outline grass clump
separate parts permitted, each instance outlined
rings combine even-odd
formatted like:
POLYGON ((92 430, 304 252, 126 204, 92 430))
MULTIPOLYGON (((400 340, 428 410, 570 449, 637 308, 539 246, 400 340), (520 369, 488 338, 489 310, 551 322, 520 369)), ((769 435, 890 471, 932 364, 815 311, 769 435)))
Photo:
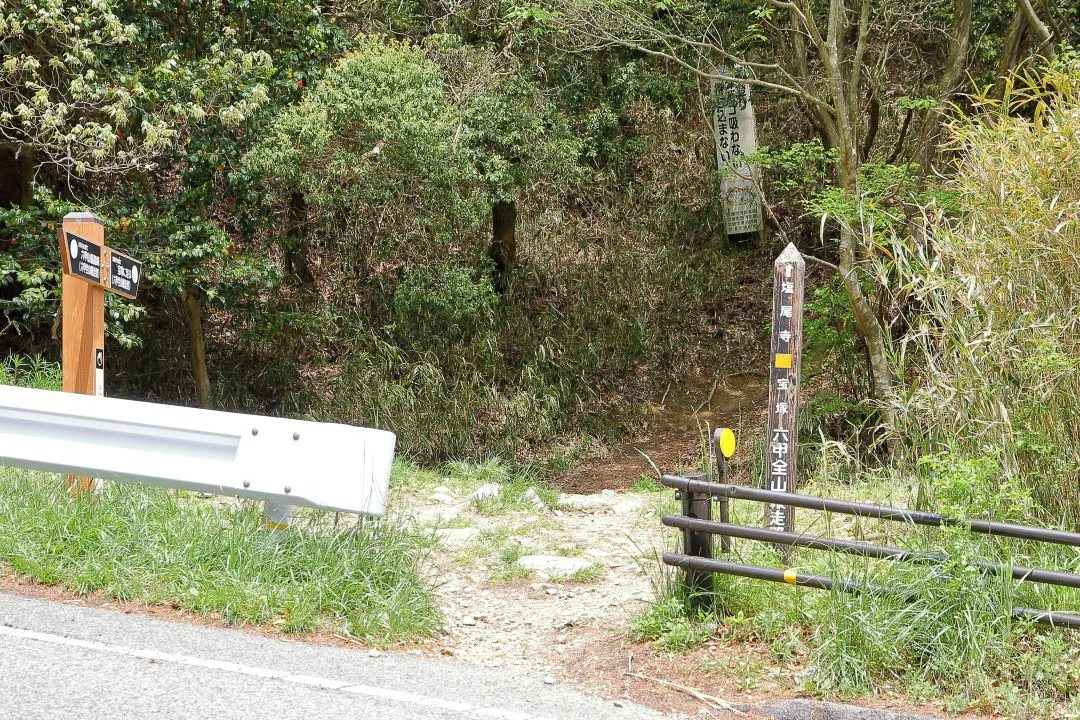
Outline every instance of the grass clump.
POLYGON ((171 491, 122 483, 107 483, 101 495, 74 500, 62 493, 57 476, 0 468, 0 563, 38 583, 61 586, 82 593, 97 591, 122 600, 168 605, 198 614, 218 614, 225 622, 241 624, 272 623, 289 632, 340 632, 378 645, 429 636, 441 627, 442 617, 421 567, 433 541, 429 536, 400 529, 390 522, 363 521, 349 527, 301 529, 272 540, 261 528, 261 509, 248 503, 236 509, 171 491))
POLYGON ((496 552, 499 565, 490 573, 490 580, 494 583, 507 583, 525 579, 531 576, 532 571, 518 564, 518 560, 528 554, 527 548, 516 542, 501 546, 496 552))
POLYGON ((659 479, 643 473, 629 486, 628 492, 641 493, 650 493, 661 492, 665 490, 664 486, 660 484, 659 479))
POLYGON ((664 651, 685 651, 699 646, 711 637, 715 625, 700 617, 694 617, 690 612, 686 601, 680 598, 677 587, 670 586, 670 594, 652 605, 648 610, 637 618, 630 627, 630 638, 636 641, 652 641, 657 648, 664 651))
POLYGON ((575 571, 569 575, 569 581, 575 583, 582 583, 582 584, 595 582, 603 577, 604 573, 603 567, 598 564, 594 563, 586 567, 575 571))
POLYGON ((0 361, 0 385, 15 385, 37 389, 60 390, 62 385, 62 373, 60 364, 45 360, 40 356, 31 356, 12 354, 0 361))

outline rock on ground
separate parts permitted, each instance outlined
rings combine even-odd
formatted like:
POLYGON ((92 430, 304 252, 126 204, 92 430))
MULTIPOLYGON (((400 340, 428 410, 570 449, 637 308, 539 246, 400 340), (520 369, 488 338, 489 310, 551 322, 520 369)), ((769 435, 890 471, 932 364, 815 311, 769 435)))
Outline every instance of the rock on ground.
POLYGON ((576 572, 590 568, 591 562, 582 558, 545 555, 529 555, 518 559, 517 564, 523 568, 537 572, 540 576, 569 576, 576 572))

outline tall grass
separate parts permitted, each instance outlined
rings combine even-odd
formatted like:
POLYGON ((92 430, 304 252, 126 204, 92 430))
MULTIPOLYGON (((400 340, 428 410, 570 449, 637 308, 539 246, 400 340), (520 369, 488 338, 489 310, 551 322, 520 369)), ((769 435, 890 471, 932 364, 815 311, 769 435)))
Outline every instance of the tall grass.
MULTIPOLYGON (((805 552, 796 553, 792 564, 802 573, 818 574, 897 590, 894 594, 827 592, 728 576, 715 577, 716 615, 693 616, 673 577, 653 608, 634 624, 634 637, 654 639, 664 651, 687 649, 717 635, 737 642, 765 642, 772 646, 771 660, 803 690, 830 698, 899 691, 920 702, 941 697, 953 712, 977 705, 1015 717, 1051 717, 1050 708, 1080 710, 1080 647, 1076 631, 1039 627, 1011 618, 1011 607, 1028 603, 1044 605, 1049 599, 1036 586, 978 572, 971 564, 974 554, 966 538, 950 541, 945 562, 929 567, 805 552)), ((774 551, 739 540, 735 560, 779 568, 774 551)), ((1077 592, 1053 587, 1049 607, 1080 609, 1077 592)), ((1048 552, 1041 561, 1058 560, 1062 555, 1048 552)))
POLYGON ((978 115, 957 119, 950 129, 960 159, 948 188, 955 196, 955 213, 928 212, 926 237, 916 242, 893 241, 891 254, 900 278, 900 293, 908 302, 910 328, 894 349, 905 390, 895 403, 900 434, 920 453, 946 451, 987 458, 1031 490, 1042 518, 1055 521, 1067 518, 1072 527, 1080 527, 1080 281, 1080 69, 1075 60, 1014 80, 1003 102, 984 103, 978 115))
POLYGON ((61 365, 46 360, 39 356, 11 355, 0 361, 0 385, 16 385, 40 389, 60 390, 62 383, 61 365))
POLYGON ((83 593, 100 591, 109 596, 148 604, 167 605, 199 614, 217 613, 226 623, 272 623, 289 632, 306 633, 316 631, 343 633, 378 644, 429 636, 442 625, 430 582, 420 573, 432 539, 386 521, 366 521, 336 529, 301 511, 299 528, 273 540, 261 526, 261 509, 255 503, 234 507, 180 493, 119 482, 108 483, 100 495, 75 500, 64 493, 55 475, 0 468, 0 564, 35 581, 83 593), (313 521, 305 528, 304 517, 313 521))
MULTIPOLYGON (((695 614, 675 572, 658 585, 656 605, 634 624, 633 637, 654 639, 664 651, 685 649, 717 635, 732 641, 768 643, 772 661, 804 691, 829 697, 901 691, 919 702, 940 697, 953 713, 974 706, 1016 717, 1072 717, 1080 708, 1080 632, 1036 626, 1012 617, 1013 606, 1080 612, 1080 590, 1032 583, 980 571, 974 563, 986 561, 1080 573, 1080 549, 972 534, 961 528, 933 528, 801 510, 795 514, 798 533, 855 539, 939 555, 936 563, 901 563, 809 550, 795 550, 787 567, 770 545, 736 540, 728 559, 751 565, 795 568, 800 573, 821 575, 893 591, 845 594, 722 575, 714 576, 709 612, 695 614)), ((915 504, 921 488, 936 488, 936 494, 925 503, 959 516, 1020 520, 1031 506, 1029 491, 1018 485, 1002 484, 993 464, 938 456, 918 465, 873 470, 839 465, 825 456, 835 451, 824 445, 805 490, 808 494, 898 506, 915 504)), ((734 500, 731 505, 733 522, 754 526, 761 523, 761 504, 734 500)))

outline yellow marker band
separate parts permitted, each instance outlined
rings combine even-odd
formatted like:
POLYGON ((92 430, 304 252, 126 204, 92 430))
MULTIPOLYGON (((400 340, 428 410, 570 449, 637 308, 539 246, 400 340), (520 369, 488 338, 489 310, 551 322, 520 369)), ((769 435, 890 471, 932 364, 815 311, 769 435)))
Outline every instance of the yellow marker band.
POLYGON ((736 437, 732 430, 723 427, 720 432, 719 448, 724 457, 730 459, 734 454, 736 447, 736 437))
POLYGON ((268 528, 275 530, 287 530, 289 526, 286 524, 266 520, 265 523, 268 528))
POLYGON ((775 356, 775 368, 791 369, 792 365, 792 354, 778 353, 775 356))
POLYGON ((784 570, 784 582, 791 584, 797 584, 797 572, 791 569, 784 570))

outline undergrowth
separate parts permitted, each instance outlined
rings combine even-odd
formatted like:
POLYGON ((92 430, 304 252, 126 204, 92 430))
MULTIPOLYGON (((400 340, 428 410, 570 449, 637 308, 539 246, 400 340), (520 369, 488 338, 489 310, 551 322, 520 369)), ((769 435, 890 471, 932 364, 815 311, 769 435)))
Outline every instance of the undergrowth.
POLYGON ((1072 55, 1045 69, 1011 79, 1003 100, 980 99, 981 113, 956 119, 950 127, 952 142, 961 152, 947 189, 955 195, 955 208, 948 214, 938 207, 922 208, 927 235, 916 239, 883 235, 876 242, 887 249, 878 275, 893 288, 898 301, 910 308, 907 330, 894 346, 893 361, 903 383, 893 403, 898 433, 919 456, 953 448, 968 458, 990 457, 1005 478, 1031 489, 1034 512, 1052 523, 1067 515, 1073 528, 1080 528, 1080 296, 1076 280, 1080 263, 1080 157, 1075 139, 1080 130, 1080 63, 1072 55))
MULTIPOLYGON (((845 594, 717 574, 705 609, 696 609, 680 583, 680 576, 668 569, 657 583, 657 602, 633 624, 631 635, 666 651, 689 650, 714 637, 737 642, 770 643, 769 660, 789 674, 793 688, 832 698, 899 690, 918 702, 940 698, 949 712, 980 708, 1020 717, 1075 717, 1080 708, 1080 631, 1042 627, 1013 617, 1013 606, 1080 613, 1080 590, 1023 581, 981 571, 975 563, 994 562, 1080 573, 1080 552, 1077 548, 972 534, 962 528, 933 528, 801 510, 796 512, 796 530, 801 533, 855 539, 938 555, 936 563, 901 563, 809 550, 795 550, 786 566, 771 545, 736 539, 728 560, 750 565, 795 569, 801 574, 821 575, 886 590, 845 594)), ((817 462, 818 475, 805 490, 807 494, 904 506, 919 498, 933 510, 945 509, 959 517, 1021 521, 1030 505, 1030 492, 1016 484, 1001 483, 992 463, 973 463, 936 455, 912 472, 861 469, 858 482, 837 482, 820 470, 836 466, 828 459, 817 462)), ((732 500, 732 523, 761 525, 761 504, 732 500)))
POLYGON ((0 385, 15 385, 38 389, 60 390, 62 383, 61 365, 46 360, 39 356, 11 355, 0 360, 0 385))
MULTIPOLYGON (((812 476, 804 493, 938 511, 962 520, 979 518, 1080 530, 1080 357, 1077 271, 1080 246, 1080 156, 1074 139, 1080 131, 1080 66, 1072 54, 1038 71, 1009 80, 1002 99, 974 98, 980 112, 955 118, 949 129, 957 164, 935 201, 911 209, 905 222, 862 223, 876 285, 899 320, 890 358, 898 375, 897 394, 887 399, 897 448, 884 469, 874 455, 885 449, 875 428, 875 408, 853 411, 841 398, 860 396, 860 388, 837 386, 805 401, 814 438, 802 443, 801 467, 812 476)), ((795 529, 803 533, 860 540, 937 555, 933 562, 902 563, 807 550, 794 551, 788 564, 802 574, 823 575, 879 589, 851 594, 717 575, 705 609, 697 610, 670 571, 658 588, 656 605, 636 622, 634 633, 668 650, 691 647, 713 636, 770 643, 771 657, 807 692, 836 696, 899 690, 918 702, 938 698, 950 714, 971 709, 1024 718, 1080 718, 1080 631, 1040 626, 1013 615, 1017 607, 1080 613, 1080 590, 1018 579, 977 566, 986 562, 1080 573, 1080 550, 1074 547, 971 534, 962 528, 937 529, 798 510, 795 529)), ((773 548, 737 540, 731 559, 745 564, 784 568, 773 548)), ((806 329, 828 349, 827 360, 842 359, 845 339, 811 318, 806 329)), ((734 523, 761 525, 761 505, 732 502, 734 523)), ((808 305, 833 303, 835 292, 825 289, 808 305)), ((836 383, 854 375, 842 364, 830 372, 836 383)), ((754 467, 749 483, 765 475, 754 467)))

